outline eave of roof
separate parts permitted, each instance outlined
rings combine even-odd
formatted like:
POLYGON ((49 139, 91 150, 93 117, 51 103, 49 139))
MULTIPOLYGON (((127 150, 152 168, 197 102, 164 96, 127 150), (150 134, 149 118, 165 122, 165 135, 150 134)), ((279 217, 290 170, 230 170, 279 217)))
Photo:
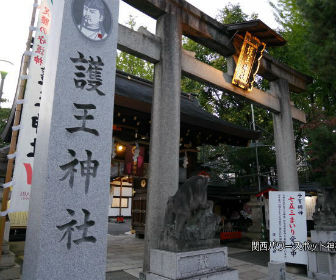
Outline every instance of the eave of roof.
POLYGON ((279 34, 275 31, 266 25, 265 23, 258 19, 259 20, 253 20, 240 23, 230 24, 224 24, 224 25, 229 33, 230 31, 233 36, 235 33, 241 33, 241 35, 247 31, 251 33, 253 35, 257 37, 268 46, 281 46, 285 45, 287 41, 279 34))
MULTIPOLYGON (((195 98, 188 98, 189 94, 182 94, 181 99, 181 122, 187 124, 208 129, 242 139, 246 140, 254 140, 260 138, 260 131, 255 131, 242 127, 221 119, 203 109, 195 98)), ((118 70, 116 78, 115 104, 117 105, 126 106, 126 102, 128 101, 127 105, 135 110, 150 113, 153 93, 153 84, 150 82, 120 71, 118 70)))

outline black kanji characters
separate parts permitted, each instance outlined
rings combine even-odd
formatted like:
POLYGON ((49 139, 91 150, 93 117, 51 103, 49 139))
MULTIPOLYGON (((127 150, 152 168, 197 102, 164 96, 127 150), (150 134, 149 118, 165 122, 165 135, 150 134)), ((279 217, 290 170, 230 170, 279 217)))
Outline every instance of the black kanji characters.
POLYGON ((89 242, 94 243, 96 242, 96 238, 92 236, 87 236, 88 232, 88 228, 94 225, 96 223, 92 220, 89 220, 90 214, 89 210, 83 209, 82 210, 85 216, 84 218, 84 222, 82 225, 76 226, 76 229, 79 230, 83 231, 82 236, 81 238, 73 241, 74 243, 78 245, 83 242, 89 242))
MULTIPOLYGON (((71 247, 72 233, 74 230, 73 226, 77 224, 77 221, 73 219, 71 221, 63 225, 57 226, 56 227, 61 231, 65 230, 65 232, 62 237, 60 241, 61 242, 67 235, 67 249, 70 249, 71 247)), ((70 216, 74 216, 75 213, 76 212, 70 209, 66 209, 70 216)))
POLYGON ((87 194, 90 183, 90 178, 91 176, 95 178, 97 174, 97 169, 99 165, 99 162, 96 160, 91 160, 92 154, 92 152, 88 150, 86 150, 87 156, 87 160, 84 161, 80 161, 81 171, 81 176, 85 176, 85 194, 87 194))
POLYGON ((32 128, 35 128, 36 129, 36 133, 37 133, 38 123, 39 118, 39 114, 36 115, 38 116, 35 116, 31 117, 32 121, 32 128))
MULTIPOLYGON (((96 243, 96 238, 93 236, 88 236, 88 231, 89 227, 91 227, 95 225, 95 221, 91 220, 89 220, 90 216, 90 212, 86 209, 81 209, 84 214, 84 221, 83 225, 75 226, 78 223, 77 220, 73 219, 69 222, 62 225, 58 225, 55 227, 61 231, 65 231, 62 237, 59 242, 63 241, 64 238, 67 237, 67 249, 70 250, 71 248, 72 242, 78 245, 84 242, 96 243), (74 227, 79 231, 82 231, 82 237, 78 239, 72 241, 72 234, 75 230, 74 227)), ((75 211, 71 209, 66 209, 68 213, 71 217, 74 217, 75 213, 75 211)))
POLYGON ((96 109, 96 106, 92 104, 78 104, 74 103, 74 105, 77 109, 84 110, 83 115, 74 115, 74 117, 78 120, 82 120, 82 123, 80 127, 66 128, 67 131, 71 133, 82 131, 86 132, 99 136, 99 134, 97 130, 95 129, 87 128, 86 125, 86 121, 89 120, 94 120, 94 119, 93 115, 88 115, 88 110, 96 109))
POLYGON ((92 152, 88 150, 85 150, 87 155, 87 159, 83 161, 78 161, 78 159, 74 157, 76 156, 76 152, 70 149, 68 151, 70 154, 74 159, 70 162, 60 166, 60 167, 63 171, 67 171, 66 174, 59 180, 64 181, 68 176, 69 178, 69 185, 72 189, 74 181, 74 176, 77 171, 76 167, 79 162, 80 164, 81 172, 81 176, 86 178, 85 179, 85 195, 86 193, 87 195, 90 184, 90 177, 91 177, 95 178, 97 174, 97 170, 100 163, 96 160, 92 160, 92 152))
POLYGON ((27 155, 27 157, 34 157, 35 153, 36 143, 36 138, 34 138, 33 142, 30 143, 30 144, 33 148, 33 152, 29 152, 27 155))
MULTIPOLYGON (((60 166, 61 169, 65 171, 66 169, 67 171, 67 173, 59 180, 63 181, 69 176, 70 176, 69 181, 69 185, 72 189, 74 181, 74 175, 77 171, 77 169, 75 167, 78 163, 79 162, 76 158, 70 162, 60 166)), ((68 149, 69 154, 73 157, 77 156, 76 155, 76 152, 70 149, 68 149)))
POLYGON ((76 64, 75 68, 79 71, 74 73, 76 77, 74 79, 74 83, 76 88, 84 89, 84 88, 88 91, 96 91, 98 95, 105 95, 99 88, 102 84, 102 71, 104 64, 99 56, 97 56, 97 62, 90 55, 90 59, 86 59, 82 53, 78 51, 79 57, 77 58, 70 58, 71 61, 76 64))

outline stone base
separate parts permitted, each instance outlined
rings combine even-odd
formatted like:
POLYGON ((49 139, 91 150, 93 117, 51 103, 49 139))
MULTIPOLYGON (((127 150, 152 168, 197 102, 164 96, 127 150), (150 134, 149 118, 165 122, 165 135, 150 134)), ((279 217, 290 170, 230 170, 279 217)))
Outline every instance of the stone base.
POLYGON ((238 280, 238 271, 230 269, 228 266, 228 256, 226 247, 220 247, 216 248, 185 252, 175 252, 153 249, 150 252, 150 272, 146 274, 146 280, 149 279, 175 280, 180 279, 212 279, 214 280, 219 279, 238 280))
MULTIPOLYGON (((308 252, 308 277, 313 279, 322 280, 336 280, 336 251, 329 251, 326 249, 321 250, 323 251, 308 252)), ((325 231, 315 230, 311 232, 311 243, 317 243, 321 242, 325 244, 329 241, 336 242, 336 231, 325 231)))
POLYGON ((210 248, 216 248, 220 245, 220 241, 218 238, 216 239, 196 240, 191 242, 191 241, 178 240, 172 239, 167 238, 167 239, 163 241, 161 239, 160 244, 160 249, 168 251, 179 252, 183 251, 188 252, 191 250, 195 250, 196 247, 198 251, 199 250, 210 248))
POLYGON ((12 280, 20 278, 20 266, 15 264, 16 265, 14 265, 10 267, 4 268, 0 268, 0 279, 3 280, 12 280))
POLYGON ((9 250, 9 246, 8 242, 4 240, 3 244, 2 245, 2 254, 0 262, 0 279, 3 280, 14 280, 20 278, 20 266, 15 263, 15 255, 11 252, 9 250))
POLYGON ((286 278, 286 265, 284 262, 280 262, 270 261, 272 262, 268 262, 268 270, 269 280, 285 280, 286 278))
POLYGON ((320 280, 336 280, 336 276, 331 275, 322 273, 313 273, 309 271, 308 273, 308 277, 313 279, 320 280))
POLYGON ((11 252, 10 251, 6 253, 1 256, 0 264, 0 268, 3 268, 13 266, 15 263, 15 255, 11 252))
MULTIPOLYGON (((237 280, 239 279, 238 275, 238 271, 233 269, 228 268, 222 271, 195 276, 184 278, 182 279, 185 280, 237 280)), ((170 280, 173 278, 167 278, 156 274, 150 273, 149 272, 146 276, 146 280, 170 280)))

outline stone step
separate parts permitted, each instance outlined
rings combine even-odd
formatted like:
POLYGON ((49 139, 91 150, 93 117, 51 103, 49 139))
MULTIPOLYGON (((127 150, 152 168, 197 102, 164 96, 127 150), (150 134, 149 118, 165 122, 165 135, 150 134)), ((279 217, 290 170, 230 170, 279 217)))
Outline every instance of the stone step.
MULTIPOLYGON (((6 253, 8 254, 4 254, 1 256, 0 263, 0 269, 3 268, 5 268, 10 267, 15 265, 15 255, 11 252, 6 253)), ((1 277, 0 279, 2 279, 1 277)))
POLYGON ((14 266, 7 268, 0 268, 0 279, 3 280, 11 280, 20 279, 20 266, 15 264, 14 266))

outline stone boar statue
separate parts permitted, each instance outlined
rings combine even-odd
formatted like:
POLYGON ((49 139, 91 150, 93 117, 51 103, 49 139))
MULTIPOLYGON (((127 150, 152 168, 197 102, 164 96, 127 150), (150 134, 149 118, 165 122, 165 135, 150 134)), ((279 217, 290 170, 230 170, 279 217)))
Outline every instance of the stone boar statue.
POLYGON ((209 245, 209 240, 213 240, 217 231, 220 218, 213 214, 212 211, 213 203, 207 200, 207 192, 208 176, 193 176, 187 180, 184 184, 180 186, 176 193, 168 199, 164 220, 164 230, 161 235, 160 247, 164 249, 176 251, 209 245))

